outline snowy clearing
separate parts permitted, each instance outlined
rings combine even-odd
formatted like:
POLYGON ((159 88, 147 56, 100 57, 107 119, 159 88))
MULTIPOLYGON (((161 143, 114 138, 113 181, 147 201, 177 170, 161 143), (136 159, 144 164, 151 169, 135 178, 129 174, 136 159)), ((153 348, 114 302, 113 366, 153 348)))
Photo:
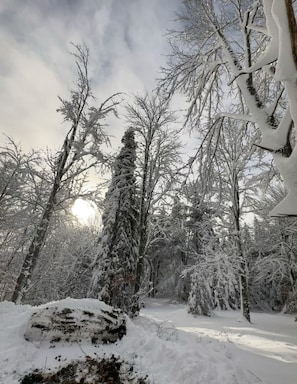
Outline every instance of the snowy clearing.
POLYGON ((255 382, 271 384, 296 384, 297 380, 297 324, 294 320, 294 316, 288 315, 261 313, 252 313, 252 325, 241 318, 240 313, 235 311, 219 311, 215 312, 215 316, 211 318, 201 317, 194 317, 186 313, 185 306, 176 304, 166 304, 166 301, 149 301, 147 306, 143 311, 143 313, 165 321, 170 319, 178 329, 194 334, 201 338, 208 337, 212 340, 217 340, 224 343, 236 358, 236 362, 241 368, 249 373, 256 378, 255 382))
MULTIPOLYGON (((23 336, 31 315, 37 309, 28 305, 18 306, 9 302, 0 303, 0 384, 17 384, 23 375, 39 368, 44 372, 53 372, 75 359, 84 359, 87 355, 91 357, 100 357, 118 356, 135 367, 139 374, 148 377, 149 383, 158 384, 217 384, 250 384, 259 383, 274 384, 278 383, 295 384, 297 375, 297 343, 296 324, 293 316, 257 313, 252 313, 253 325, 244 321, 238 322, 238 312, 217 312, 213 318, 197 317, 187 314, 185 305, 170 304, 163 300, 150 300, 140 316, 134 321, 128 321, 127 335, 114 344, 94 346, 85 341, 51 345, 48 341, 31 343, 25 340, 23 336)), ((81 300, 67 299, 62 301, 65 307, 94 309, 98 307, 98 301, 89 299, 81 300)))

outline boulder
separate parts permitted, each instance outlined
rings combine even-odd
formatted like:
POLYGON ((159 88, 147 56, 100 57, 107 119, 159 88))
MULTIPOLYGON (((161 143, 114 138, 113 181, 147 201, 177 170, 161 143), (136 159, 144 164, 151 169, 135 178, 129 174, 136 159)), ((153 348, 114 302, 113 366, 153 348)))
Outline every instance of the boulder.
POLYGON ((119 310, 107 305, 99 300, 91 299, 78 300, 72 299, 66 299, 60 301, 51 303, 37 307, 30 319, 24 334, 26 340, 32 342, 36 341, 41 342, 45 341, 53 343, 62 342, 88 342, 94 344, 100 344, 113 343, 122 338, 126 333, 126 316, 119 310))

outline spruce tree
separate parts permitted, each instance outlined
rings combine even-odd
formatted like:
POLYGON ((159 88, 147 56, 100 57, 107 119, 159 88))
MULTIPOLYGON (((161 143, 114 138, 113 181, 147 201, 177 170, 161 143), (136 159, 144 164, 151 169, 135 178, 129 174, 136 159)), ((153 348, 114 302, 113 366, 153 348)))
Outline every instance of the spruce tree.
POLYGON ((203 271, 195 269, 191 276, 191 289, 189 294, 188 303, 188 312, 192 314, 197 315, 211 316, 214 305, 213 302, 212 291, 209 283, 203 271))
POLYGON ((120 309, 132 316, 136 307, 134 292, 135 292, 135 282, 136 266, 138 259, 138 223, 139 211, 137 206, 136 191, 136 181, 134 176, 136 155, 136 147, 133 128, 129 128, 125 133, 122 139, 123 146, 114 163, 112 179, 107 193, 105 199, 104 213, 102 217, 103 229, 96 258, 93 264, 93 275, 89 292, 89 297, 94 297, 108 304, 120 309))
POLYGON ((192 259, 191 262, 194 266, 191 276, 191 282, 190 291, 188 299, 188 312, 197 315, 211 316, 212 311, 214 307, 212 293, 211 280, 212 276, 208 276, 206 267, 208 255, 207 246, 213 236, 213 232, 210 219, 210 214, 209 210, 203 203, 198 195, 197 191, 193 189, 192 193, 190 192, 190 198, 191 204, 189 207, 189 219, 186 225, 189 231, 188 252, 192 259))

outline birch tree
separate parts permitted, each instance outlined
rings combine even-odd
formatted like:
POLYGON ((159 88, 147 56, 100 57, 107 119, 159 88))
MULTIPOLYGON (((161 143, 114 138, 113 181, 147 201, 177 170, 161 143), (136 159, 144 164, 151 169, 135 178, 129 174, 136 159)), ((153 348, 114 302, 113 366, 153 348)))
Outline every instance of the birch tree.
POLYGON ((30 279, 39 257, 40 253, 45 241, 51 219, 59 200, 59 193, 62 187, 81 174, 97 164, 103 164, 106 160, 101 149, 102 144, 106 144, 108 140, 104 127, 104 121, 111 112, 115 112, 115 108, 118 103, 113 96, 105 100, 98 108, 92 105, 93 98, 88 70, 89 58, 89 53, 87 47, 77 45, 75 48, 74 56, 77 70, 77 78, 74 89, 70 93, 70 100, 60 98, 61 105, 58 111, 62 114, 65 122, 70 124, 71 126, 65 137, 61 150, 57 154, 53 167, 53 181, 47 198, 47 202, 41 215, 36 231, 33 236, 27 252, 25 256, 21 271, 17 279, 15 289, 12 296, 12 301, 19 303, 30 285, 30 279))

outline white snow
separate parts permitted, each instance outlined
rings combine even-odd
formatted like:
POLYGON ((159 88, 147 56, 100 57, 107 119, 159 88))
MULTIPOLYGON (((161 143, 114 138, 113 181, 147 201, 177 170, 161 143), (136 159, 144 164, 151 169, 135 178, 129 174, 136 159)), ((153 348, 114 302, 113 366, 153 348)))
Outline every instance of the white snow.
MULTIPOLYGON (((52 372, 73 359, 83 358, 87 355, 94 357, 115 355, 134 365, 139 373, 148 376, 152 384, 252 384, 256 383, 277 384, 295 384, 297 376, 297 325, 293 316, 261 313, 252 313, 254 323, 250 324, 244 321, 238 322, 239 312, 216 312, 214 318, 196 317, 188 314, 184 305, 170 304, 163 300, 148 301, 146 308, 142 310, 141 316, 133 321, 128 321, 128 331, 121 341, 114 344, 94 346, 86 342, 58 344, 54 346, 46 341, 31 343, 25 340, 23 335, 31 315, 37 307, 18 305, 8 302, 0 302, 0 384, 17 384, 21 376, 37 368, 47 372, 52 372)), ((65 299, 59 305, 74 308, 98 308, 100 304, 95 300, 81 300, 65 299)))
MULTIPOLYGON (((217 341, 221 342, 231 355, 236 357, 236 366, 250 374, 250 378, 254 378, 254 383, 281 384, 297 384, 297 324, 294 320, 294 316, 288 315, 261 313, 252 313, 252 324, 243 320, 239 311, 216 311, 214 317, 210 318, 200 317, 194 317, 186 313, 185 307, 182 305, 167 304, 166 306, 157 302, 153 302, 142 312, 150 315, 165 321, 169 319, 173 321, 176 327, 180 330, 185 331, 202 339, 208 337, 212 342, 217 341)), ((239 379, 239 383, 244 382, 239 379)))
POLYGON ((295 82, 296 80, 296 68, 292 54, 292 50, 290 42, 290 38, 289 25, 286 6, 285 1, 273 0, 271 9, 272 17, 277 25, 278 37, 278 60, 276 68, 275 78, 279 81, 285 81, 289 80, 295 82))
POLYGON ((297 215, 297 174, 297 147, 295 147, 290 157, 284 157, 278 154, 274 154, 274 159, 277 167, 281 174, 285 184, 288 191, 287 195, 270 213, 271 216, 293 215, 297 215))

